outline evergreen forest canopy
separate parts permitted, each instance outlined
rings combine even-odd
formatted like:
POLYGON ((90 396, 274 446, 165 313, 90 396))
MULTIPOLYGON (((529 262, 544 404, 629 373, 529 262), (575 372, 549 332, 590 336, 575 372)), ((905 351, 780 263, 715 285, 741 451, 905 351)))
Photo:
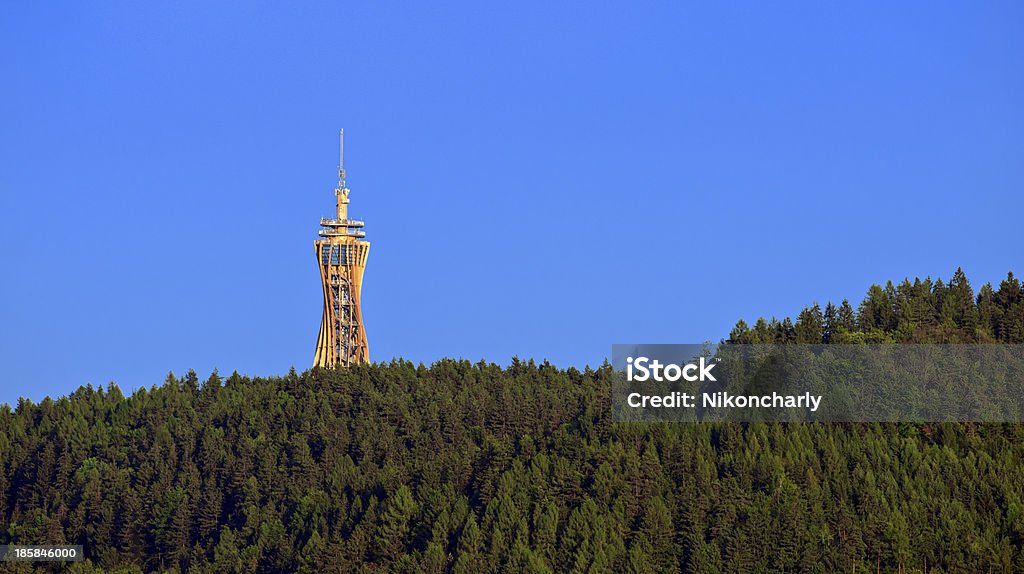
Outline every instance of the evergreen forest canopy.
MULTIPOLYGON (((266 378, 212 375, 201 383, 194 371, 125 397, 117 387, 81 387, 68 397, 0 406, 0 544, 82 544, 89 560, 71 565, 6 564, 12 571, 331 572, 477 573, 482 572, 925 572, 1024 572, 1024 425, 920 424, 613 424, 609 413, 610 367, 560 370, 548 364, 514 359, 509 367, 444 359, 428 367, 403 361, 266 378)), ((730 342, 1001 342, 1024 343, 1024 290, 1012 273, 995 289, 985 284, 976 295, 959 269, 948 284, 928 280, 873 286, 855 311, 848 302, 808 307, 794 320, 738 322, 730 342)))

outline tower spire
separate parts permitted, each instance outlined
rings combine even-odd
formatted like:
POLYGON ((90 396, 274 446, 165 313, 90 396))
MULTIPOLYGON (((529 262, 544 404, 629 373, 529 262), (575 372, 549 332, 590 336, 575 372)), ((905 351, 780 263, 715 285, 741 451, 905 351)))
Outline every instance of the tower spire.
POLYGON ((344 129, 342 128, 339 135, 339 167, 338 174, 339 180, 336 189, 337 202, 336 211, 337 219, 344 222, 348 217, 348 211, 347 209, 349 201, 348 197, 349 193, 346 183, 346 176, 344 166, 344 129))
POLYGON ((338 177, 339 175, 339 188, 345 188, 344 150, 344 131, 343 127, 340 131, 339 140, 339 151, 340 155, 338 177))

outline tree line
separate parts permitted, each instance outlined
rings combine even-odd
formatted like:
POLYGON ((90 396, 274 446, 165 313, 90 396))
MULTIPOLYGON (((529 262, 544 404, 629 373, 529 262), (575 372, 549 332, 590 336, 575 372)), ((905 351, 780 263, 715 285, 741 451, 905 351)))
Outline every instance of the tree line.
POLYGON ((744 320, 738 321, 727 341, 737 343, 796 343, 807 344, 836 343, 847 344, 872 343, 1024 343, 1024 288, 1011 271, 995 290, 990 283, 981 286, 976 296, 963 271, 958 268, 948 284, 939 279, 905 279, 896 286, 890 280, 884 286, 872 285, 856 310, 845 298, 838 306, 829 301, 823 310, 817 303, 803 309, 794 321, 787 317, 783 320, 759 318, 751 328, 744 320))

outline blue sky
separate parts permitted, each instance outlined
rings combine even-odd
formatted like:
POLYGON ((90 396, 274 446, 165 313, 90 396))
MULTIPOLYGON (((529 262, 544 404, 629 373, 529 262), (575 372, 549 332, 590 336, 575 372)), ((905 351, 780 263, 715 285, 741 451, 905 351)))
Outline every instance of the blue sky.
POLYGON ((1024 170, 1024 9, 1020 3, 536 3, 67 3, 6 3, 1 8, 0 238, 4 255, 0 285, 0 403, 66 394, 83 384, 117 383, 125 390, 161 383, 168 370, 272 375, 310 366, 322 305, 313 247, 319 217, 332 214, 338 128, 345 127, 352 214, 365 219, 372 247, 363 290, 371 357, 430 362, 446 355, 507 363, 512 356, 547 358, 559 366, 599 364, 614 343, 693 342, 724 337, 738 318, 795 314, 808 302, 860 298, 871 283, 917 275, 948 276, 961 265, 976 286, 1023 270, 1021 242, 1024 170))

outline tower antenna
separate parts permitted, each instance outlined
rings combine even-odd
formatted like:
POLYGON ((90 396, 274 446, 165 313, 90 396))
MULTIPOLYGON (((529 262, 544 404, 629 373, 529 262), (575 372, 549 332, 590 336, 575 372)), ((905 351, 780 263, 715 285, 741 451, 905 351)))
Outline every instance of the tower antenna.
POLYGON ((343 188, 345 187, 345 183, 344 154, 344 129, 341 129, 339 137, 339 151, 340 155, 339 164, 339 187, 343 188))

